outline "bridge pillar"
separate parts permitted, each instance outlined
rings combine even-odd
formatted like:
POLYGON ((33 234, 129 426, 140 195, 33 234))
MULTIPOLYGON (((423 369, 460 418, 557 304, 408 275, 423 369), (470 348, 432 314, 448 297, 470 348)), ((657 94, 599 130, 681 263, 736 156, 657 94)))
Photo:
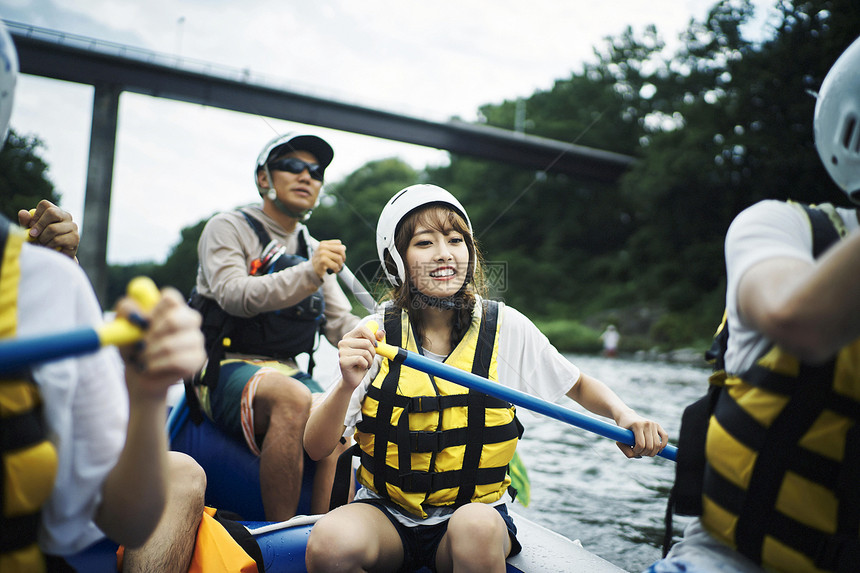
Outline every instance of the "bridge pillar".
POLYGON ((107 266, 106 257, 112 181, 118 117, 119 96, 122 90, 118 85, 99 84, 95 86, 84 210, 84 217, 78 259, 91 280, 96 294, 103 307, 113 302, 107 300, 107 266))

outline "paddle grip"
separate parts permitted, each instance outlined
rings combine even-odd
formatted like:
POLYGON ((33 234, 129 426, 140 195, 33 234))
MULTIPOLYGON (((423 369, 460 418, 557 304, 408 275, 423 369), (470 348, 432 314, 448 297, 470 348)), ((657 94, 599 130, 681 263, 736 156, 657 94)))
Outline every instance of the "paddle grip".
MULTIPOLYGON (((127 319, 123 317, 118 318, 111 322, 104 325, 98 329, 98 337, 102 345, 116 345, 120 346, 134 343, 141 339, 147 322, 138 316, 127 319)), ((160 293, 154 282, 147 277, 136 277, 129 282, 126 293, 145 311, 151 310, 160 300, 160 293)))

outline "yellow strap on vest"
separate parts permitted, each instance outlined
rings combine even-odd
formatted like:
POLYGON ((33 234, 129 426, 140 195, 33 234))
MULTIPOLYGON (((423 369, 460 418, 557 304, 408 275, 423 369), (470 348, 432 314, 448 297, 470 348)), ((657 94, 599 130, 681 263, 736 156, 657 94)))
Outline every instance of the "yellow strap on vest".
MULTIPOLYGON (((13 436, 5 440, 0 462, 1 498, 0 524, 6 532, 6 552, 0 555, 0 571, 44 571, 46 566, 35 540, 40 508, 51 494, 56 476, 58 462, 56 448, 44 438, 44 430, 40 420, 41 396, 37 386, 28 379, 16 378, 0 380, 0 425, 13 436)), ((20 276, 20 255, 26 236, 24 231, 3 219, 0 223, 0 302, 0 339, 15 337, 17 330, 18 299, 20 276)))
POLYGON ((13 225, 9 225, 5 246, 0 263, 0 307, 0 339, 14 337, 17 329, 17 312, 18 286, 20 275, 20 263, 19 259, 22 245, 25 239, 22 231, 13 225))

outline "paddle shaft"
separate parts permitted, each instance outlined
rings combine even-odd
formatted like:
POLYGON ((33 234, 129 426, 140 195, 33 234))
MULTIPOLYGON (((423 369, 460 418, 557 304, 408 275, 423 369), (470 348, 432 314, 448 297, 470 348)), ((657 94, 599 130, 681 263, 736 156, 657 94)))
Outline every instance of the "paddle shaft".
POLYGON ((102 346, 97 332, 90 327, 69 332, 26 339, 18 339, 0 344, 0 375, 11 374, 31 365, 69 357, 82 355, 96 351, 102 346))
MULTIPOLYGON (((632 446, 636 442, 632 430, 619 427, 538 398, 534 396, 489 380, 446 364, 438 362, 407 350, 378 342, 376 352, 390 359, 402 361, 404 365, 418 370, 507 401, 513 404, 545 415, 599 435, 632 446)), ((657 456, 676 462, 677 448, 668 444, 657 456)))
MULTIPOLYGON (((97 328, 82 328, 60 333, 8 340, 0 342, 0 375, 12 374, 32 365, 96 352, 103 345, 115 345, 120 346, 136 342, 142 337, 144 324, 139 319, 136 324, 124 318, 118 318, 112 322, 107 323, 97 328)), ((160 298, 160 293, 152 281, 143 277, 138 277, 129 282, 128 293, 144 310, 150 310, 160 298)))
POLYGON ((374 299, 345 264, 338 273, 338 276, 347 287, 370 314, 375 314, 377 305, 374 299))

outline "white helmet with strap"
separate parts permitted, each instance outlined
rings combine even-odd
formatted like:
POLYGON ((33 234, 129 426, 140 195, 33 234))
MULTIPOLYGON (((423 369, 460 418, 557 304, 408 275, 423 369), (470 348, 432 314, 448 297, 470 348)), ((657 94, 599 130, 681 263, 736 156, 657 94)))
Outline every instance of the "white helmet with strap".
MULTIPOLYGON (((395 287, 404 283, 406 279, 405 264, 395 245, 395 238, 398 228, 407 215, 419 208, 436 203, 444 204, 452 208, 460 214, 466 222, 470 234, 472 234, 472 227, 471 222, 464 208, 456 198, 448 191, 438 186, 426 184, 420 184, 408 187, 398 192, 390 199, 381 212, 378 222, 376 235, 378 255, 387 279, 395 287), (397 276, 392 275, 386 265, 386 252, 397 268, 397 276)), ((473 275, 476 262, 473 256, 472 267, 473 275)))
POLYGON ((825 77, 818 95, 815 109, 814 122, 815 143, 821 159, 832 178, 854 203, 860 204, 860 39, 856 39, 841 55, 825 77))
POLYGON ((8 131, 13 104, 19 66, 16 50, 4 23, 0 19, 0 148, 5 141, 8 131))

